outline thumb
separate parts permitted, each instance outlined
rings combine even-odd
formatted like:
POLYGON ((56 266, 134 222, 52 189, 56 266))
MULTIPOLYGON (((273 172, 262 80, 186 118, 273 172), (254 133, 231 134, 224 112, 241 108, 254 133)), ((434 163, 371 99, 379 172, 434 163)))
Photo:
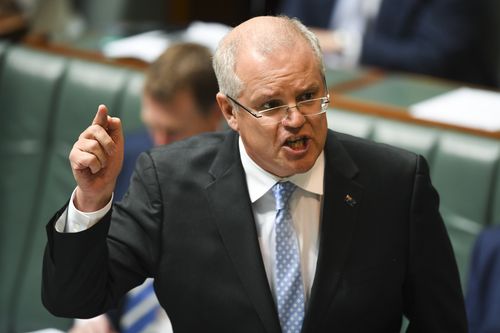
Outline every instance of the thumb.
POLYGON ((105 129, 107 129, 108 125, 108 118, 107 113, 108 115, 108 110, 106 106, 102 104, 100 105, 99 106, 95 117, 93 120, 92 124, 95 125, 99 125, 103 127, 105 129))

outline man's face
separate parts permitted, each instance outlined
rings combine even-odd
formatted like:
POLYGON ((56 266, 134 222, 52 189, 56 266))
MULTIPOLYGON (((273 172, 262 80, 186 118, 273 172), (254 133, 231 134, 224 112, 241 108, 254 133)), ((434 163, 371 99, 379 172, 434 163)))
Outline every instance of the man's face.
MULTIPOLYGON (((252 159, 261 167, 271 173, 280 177, 286 177, 298 173, 306 172, 311 168, 322 151, 326 140, 327 128, 327 123, 325 114, 307 117, 302 116, 295 108, 290 109, 288 118, 279 123, 271 124, 264 124, 262 120, 254 117, 240 107, 232 116, 226 114, 230 126, 239 132, 247 152, 252 159)), ((264 54, 253 51, 247 52, 241 51, 237 62, 236 73, 243 82, 245 88, 241 95, 236 97, 240 103, 254 110, 260 110, 267 107, 283 104, 291 106, 302 100, 327 96, 321 72, 309 47, 305 43, 298 43, 294 49, 289 51, 280 51, 264 54)))
POLYGON ((181 91, 175 95, 172 101, 165 103, 159 103, 146 94, 143 99, 142 111, 141 116, 144 123, 153 139, 154 145, 162 145, 167 144, 204 132, 212 131, 216 130, 216 126, 210 114, 206 115, 200 112, 190 92, 188 91, 181 91))

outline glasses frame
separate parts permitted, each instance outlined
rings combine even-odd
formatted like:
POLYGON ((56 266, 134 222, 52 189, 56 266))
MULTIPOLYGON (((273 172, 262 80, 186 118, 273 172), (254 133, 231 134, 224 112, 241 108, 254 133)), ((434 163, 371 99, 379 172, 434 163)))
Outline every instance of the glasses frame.
MULTIPOLYGON (((326 96, 302 101, 298 102, 292 106, 287 105, 285 110, 286 116, 278 122, 284 121, 288 115, 289 109, 295 108, 305 117, 317 115, 322 114, 326 112, 330 101, 330 96, 328 92, 326 96), (300 104, 303 103, 312 101, 316 101, 321 99, 322 103, 321 110, 320 112, 308 115, 300 112, 300 104), (322 106, 325 105, 327 106, 322 106)), ((256 118, 261 118, 264 116, 261 114, 268 112, 285 107, 285 105, 275 107, 259 111, 253 110, 250 108, 243 105, 235 99, 228 95, 225 96, 229 99, 239 107, 240 107, 249 113, 256 118)))

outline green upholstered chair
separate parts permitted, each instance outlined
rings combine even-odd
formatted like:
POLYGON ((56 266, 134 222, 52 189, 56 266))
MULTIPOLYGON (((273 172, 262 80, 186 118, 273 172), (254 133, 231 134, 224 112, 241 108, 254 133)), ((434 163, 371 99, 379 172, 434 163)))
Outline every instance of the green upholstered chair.
POLYGON ((144 126, 140 117, 141 102, 144 80, 144 73, 135 71, 130 73, 123 97, 120 102, 119 113, 121 120, 124 134, 138 131, 144 129, 144 126))
POLYGON ((70 151, 79 134, 89 126, 94 118, 99 104, 106 104, 111 115, 118 115, 120 102, 124 88, 126 84, 129 72, 123 68, 78 60, 73 60, 69 65, 67 75, 62 83, 54 120, 53 148, 49 153, 49 163, 46 177, 45 194, 42 206, 40 210, 40 216, 41 220, 47 220, 58 206, 62 205, 67 199, 75 185, 71 170, 69 166, 68 157, 70 151))
MULTIPOLYGON (((31 228, 31 222, 35 216, 34 208, 39 198, 44 173, 48 140, 51 131, 54 106, 57 90, 66 68, 67 61, 62 57, 41 53, 25 47, 11 46, 5 53, 0 79, 0 155, 2 156, 0 166, 0 204, 3 217, 0 222, 0 332, 17 331, 14 319, 15 307, 21 282, 19 278, 23 263, 27 256, 33 232, 40 232, 31 228)), ((40 291, 36 291, 30 298, 39 298, 40 291)))
MULTIPOLYGON (((46 327, 53 327, 53 320, 44 308, 39 297, 33 297, 33 295, 40 295, 41 281, 42 255, 46 240, 44 225, 55 211, 67 201, 75 185, 68 159, 68 155, 79 134, 90 125, 99 104, 103 103, 107 105, 112 114, 118 109, 118 105, 127 77, 128 71, 117 67, 78 60, 73 60, 69 63, 67 73, 60 87, 60 93, 53 118, 52 143, 51 148, 48 153, 48 162, 45 174, 43 187, 39 199, 39 204, 36 208, 36 216, 31 227, 33 238, 30 243, 31 248, 25 262, 22 285, 19 295, 15 320, 18 324, 19 331, 29 331, 46 327)), ((58 328, 63 329, 72 323, 68 320, 58 328)))
POLYGON ((375 141, 385 143, 405 149, 424 156, 431 165, 432 159, 438 139, 439 133, 437 129, 429 127, 422 126, 380 118, 375 121, 375 124, 372 139, 375 141))
POLYGON ((374 118, 360 113, 352 112, 344 110, 336 109, 329 109, 326 114, 327 114, 328 127, 336 131, 355 136, 363 138, 370 138, 372 134, 373 130, 374 122, 374 118))
POLYGON ((488 206, 492 193, 496 170, 500 155, 500 141, 492 139, 477 137, 471 135, 447 132, 441 135, 432 166, 433 181, 441 196, 441 205, 457 214, 484 226, 488 223, 488 206))
POLYGON ((465 278, 468 270, 469 256, 475 239, 480 230, 488 223, 488 211, 492 195, 496 169, 500 159, 500 141, 492 139, 477 137, 471 135, 448 132, 444 132, 439 140, 431 168, 433 182, 440 195, 441 201, 440 208, 454 248, 463 284, 465 286, 465 278))

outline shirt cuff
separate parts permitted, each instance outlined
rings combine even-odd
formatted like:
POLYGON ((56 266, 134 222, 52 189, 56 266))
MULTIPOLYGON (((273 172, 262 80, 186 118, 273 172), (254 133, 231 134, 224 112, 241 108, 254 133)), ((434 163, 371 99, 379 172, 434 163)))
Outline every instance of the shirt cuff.
POLYGON ((76 188, 72 194, 67 208, 56 222, 55 224, 55 228, 57 232, 61 232, 72 233, 83 231, 88 229, 97 223, 101 219, 102 219, 111 208, 112 203, 114 194, 112 196, 109 202, 104 207, 97 211, 93 212, 83 212, 78 210, 74 205, 73 200, 76 192, 76 188))

